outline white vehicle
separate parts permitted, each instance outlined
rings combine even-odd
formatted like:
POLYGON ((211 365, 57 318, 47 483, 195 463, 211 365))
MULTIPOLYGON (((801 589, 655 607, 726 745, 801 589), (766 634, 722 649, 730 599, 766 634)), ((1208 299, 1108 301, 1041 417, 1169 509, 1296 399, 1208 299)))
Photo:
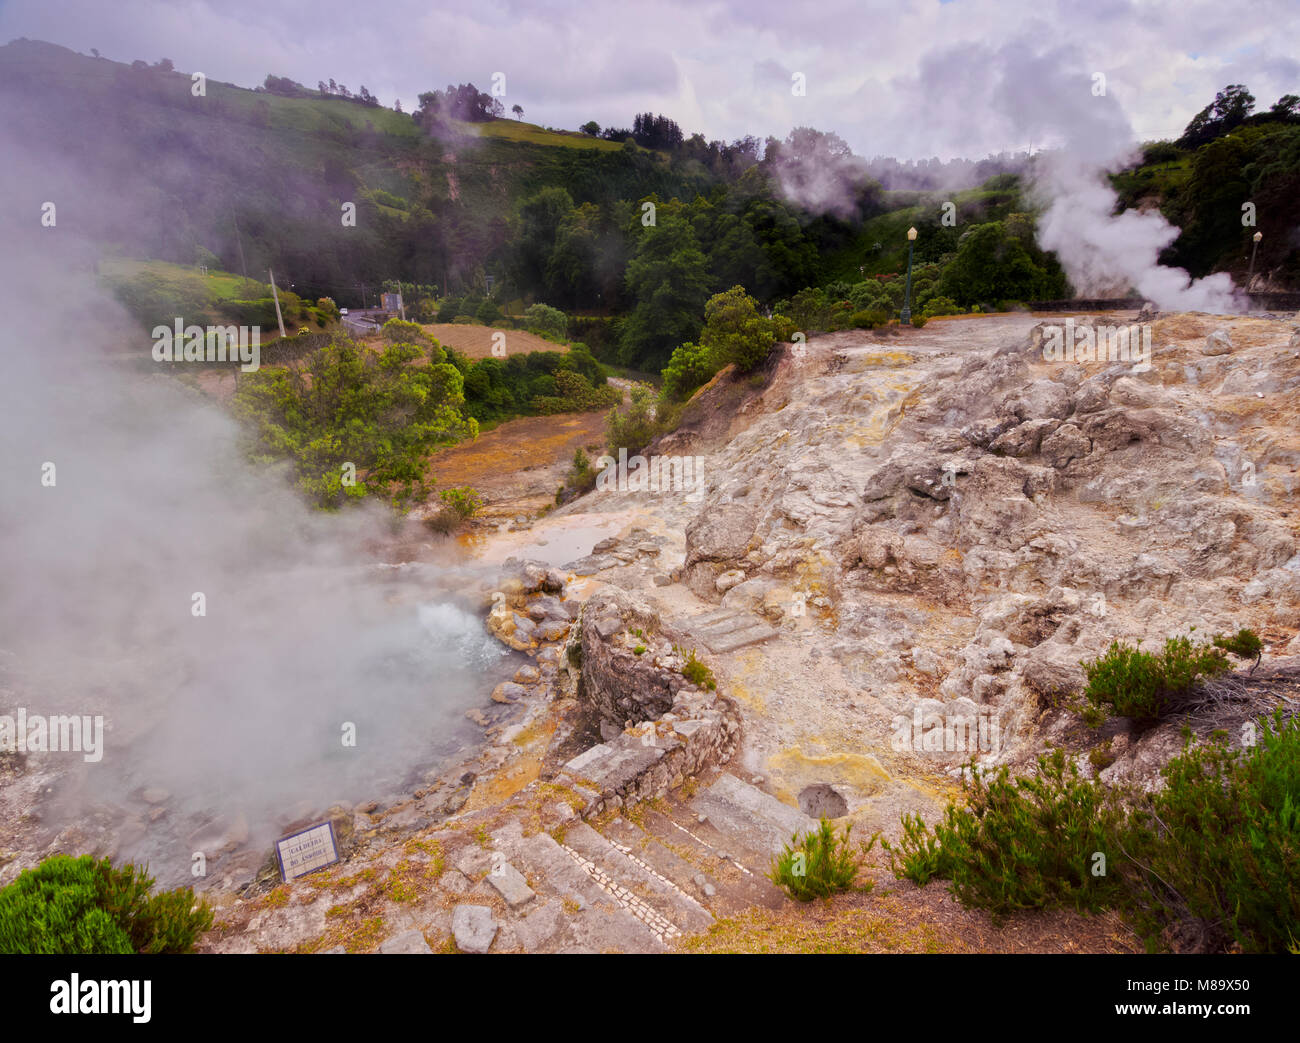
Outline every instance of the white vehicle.
POLYGON ((350 313, 347 308, 340 308, 340 316, 346 316, 350 313))

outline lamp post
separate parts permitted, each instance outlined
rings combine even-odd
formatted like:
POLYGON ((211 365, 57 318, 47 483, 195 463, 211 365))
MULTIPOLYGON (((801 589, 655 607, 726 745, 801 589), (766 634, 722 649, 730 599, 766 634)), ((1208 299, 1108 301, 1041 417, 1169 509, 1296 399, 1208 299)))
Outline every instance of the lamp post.
POLYGON ((909 244, 908 263, 905 292, 905 301, 900 316, 900 324, 907 324, 911 321, 910 302, 910 289, 913 252, 913 246, 917 236, 917 231, 915 227, 910 227, 907 234, 909 244))
POLYGON ((1262 239, 1262 233, 1258 231, 1253 235, 1253 243, 1252 252, 1246 289, 1249 294, 1253 280, 1253 275, 1258 244, 1262 239))

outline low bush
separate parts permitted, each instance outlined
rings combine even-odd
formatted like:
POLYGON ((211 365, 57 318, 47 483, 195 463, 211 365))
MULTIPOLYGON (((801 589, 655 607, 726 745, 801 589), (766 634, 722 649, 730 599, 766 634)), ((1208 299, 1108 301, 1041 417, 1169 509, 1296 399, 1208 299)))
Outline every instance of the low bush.
POLYGON ((17 954, 185 953, 192 951, 199 935, 213 925, 211 909, 188 888, 151 894, 154 882, 144 869, 133 865, 115 869, 110 860, 56 855, 22 873, 0 893, 0 952, 17 954))
POLYGON ((702 346, 687 342, 676 348, 662 371, 663 382, 660 394, 665 401, 685 401, 700 387, 707 383, 717 372, 709 351, 702 346))
POLYGON ((1244 629, 1229 639, 1217 634, 1209 644, 1195 644, 1186 636, 1168 638, 1161 654, 1148 653, 1119 641, 1112 642, 1104 656, 1082 664, 1088 682, 1084 694, 1090 703, 1099 710, 1111 709, 1115 714, 1147 723, 1159 720, 1188 697, 1199 679, 1221 675, 1231 670, 1228 653, 1243 659, 1257 657, 1263 645, 1252 631, 1244 629))
POLYGON ((1077 767, 1059 750, 1038 759, 1038 774, 1012 779, 1006 766, 989 776, 972 767, 966 785, 967 807, 950 805, 931 836, 917 817, 908 822, 897 850, 885 844, 894 872, 922 884, 934 875, 951 879, 951 892, 966 905, 987 909, 998 919, 1018 910, 1059 906, 1094 912, 1115 902, 1116 879, 1090 875, 1093 853, 1109 851, 1123 811, 1105 788, 1080 777, 1077 767))
POLYGON ((696 657, 696 652, 693 648, 688 655, 680 649, 674 649, 680 654, 685 655, 685 662, 681 671, 684 678, 695 686, 712 690, 716 690, 716 679, 711 669, 696 657))
MULTIPOLYGON (((817 830, 796 836, 773 861, 768 877, 799 901, 810 901, 816 898, 828 898, 837 893, 853 890, 869 891, 872 886, 871 882, 860 885, 856 883, 861 863, 849 845, 850 827, 846 826, 842 835, 837 836, 830 822, 822 817, 817 830)), ((873 836, 868 844, 864 845, 864 853, 870 850, 878 837, 873 836)))
POLYGON ((560 505, 585 493, 594 488, 599 474, 585 451, 580 447, 575 450, 571 467, 566 474, 564 482, 556 493, 556 504, 560 505))
POLYGON ((525 328, 539 335, 547 336, 561 342, 566 337, 568 328, 568 317, 562 310, 540 303, 535 303, 526 310, 524 320, 525 328))
POLYGON ((1260 721, 1257 743, 1240 750, 1230 747, 1221 733, 1195 747, 1187 734, 1183 753, 1163 769, 1166 786, 1135 810, 1124 845, 1136 862, 1126 866, 1135 921, 1150 945, 1166 941, 1169 932, 1192 920, 1214 948, 1238 947, 1245 952, 1281 953, 1300 949, 1300 798, 1300 720, 1284 717, 1281 709, 1260 721))
POLYGON ((630 456, 640 452, 663 431, 655 399, 655 390, 647 385, 639 384, 633 386, 629 393, 629 401, 625 405, 617 406, 608 413, 606 418, 607 434, 606 445, 616 453, 619 448, 626 448, 630 456))
POLYGON ((472 487, 468 486, 450 488, 440 491, 439 495, 440 499, 459 520, 464 520, 474 515, 483 505, 483 501, 472 487))
POLYGON ((1300 951, 1300 824, 1300 720, 1278 711, 1251 724, 1259 739, 1239 749, 1229 746, 1222 732, 1194 745, 1187 730, 1183 752, 1163 767, 1164 786, 1152 793, 1116 788, 1082 778, 1060 750, 1040 758, 1037 775, 1012 779, 1004 766, 989 780, 974 770, 966 783, 968 806, 949 805, 942 822, 930 830, 917 815, 903 817, 903 838, 896 848, 885 844, 894 874, 923 885, 933 878, 949 879, 949 890, 965 905, 989 910, 997 920, 1016 910, 1064 905, 1087 911, 1115 908, 1133 923, 1151 951, 1180 946, 1203 950, 1280 953, 1300 951))

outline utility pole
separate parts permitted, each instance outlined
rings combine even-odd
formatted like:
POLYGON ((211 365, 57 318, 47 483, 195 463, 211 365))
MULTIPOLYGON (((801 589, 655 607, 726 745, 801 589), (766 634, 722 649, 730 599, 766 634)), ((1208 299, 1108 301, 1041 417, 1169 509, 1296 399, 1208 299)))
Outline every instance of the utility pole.
POLYGON ((283 320, 277 291, 272 270, 268 268, 268 273, 272 287, 280 335, 282 339, 287 336, 283 320))
POLYGON ((244 278, 248 279, 244 253, 242 245, 242 238, 238 227, 237 218, 232 210, 232 220, 234 225, 241 264, 241 271, 244 278))

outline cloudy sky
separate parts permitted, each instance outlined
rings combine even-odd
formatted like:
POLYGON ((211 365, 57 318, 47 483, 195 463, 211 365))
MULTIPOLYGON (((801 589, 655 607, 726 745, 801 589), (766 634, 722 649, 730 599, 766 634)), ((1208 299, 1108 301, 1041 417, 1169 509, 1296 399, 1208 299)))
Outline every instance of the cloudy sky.
POLYGON ((1283 93, 1300 93, 1300 6, 1293 0, 1255 0, 1246 8, 1201 0, 812 0, 633 0, 624 4, 582 0, 374 0, 0 0, 0 43, 23 35, 123 61, 170 58, 178 69, 245 86, 260 84, 269 72, 312 85, 330 77, 356 91, 364 84, 388 106, 398 97, 409 112, 421 91, 464 81, 488 90, 495 71, 506 75, 506 108, 519 103, 527 120, 572 130, 587 120, 628 127, 637 111, 664 112, 690 132, 728 139, 748 134, 783 137, 797 124, 836 131, 861 155, 978 157, 1005 149, 1062 144, 1078 106, 1107 106, 1109 123, 1126 122, 1136 140, 1174 136, 1225 84, 1244 82, 1265 109, 1283 93), (1097 73, 1105 75, 1105 100, 1093 94, 1097 73), (795 73, 804 77, 804 96, 792 92, 795 73))

